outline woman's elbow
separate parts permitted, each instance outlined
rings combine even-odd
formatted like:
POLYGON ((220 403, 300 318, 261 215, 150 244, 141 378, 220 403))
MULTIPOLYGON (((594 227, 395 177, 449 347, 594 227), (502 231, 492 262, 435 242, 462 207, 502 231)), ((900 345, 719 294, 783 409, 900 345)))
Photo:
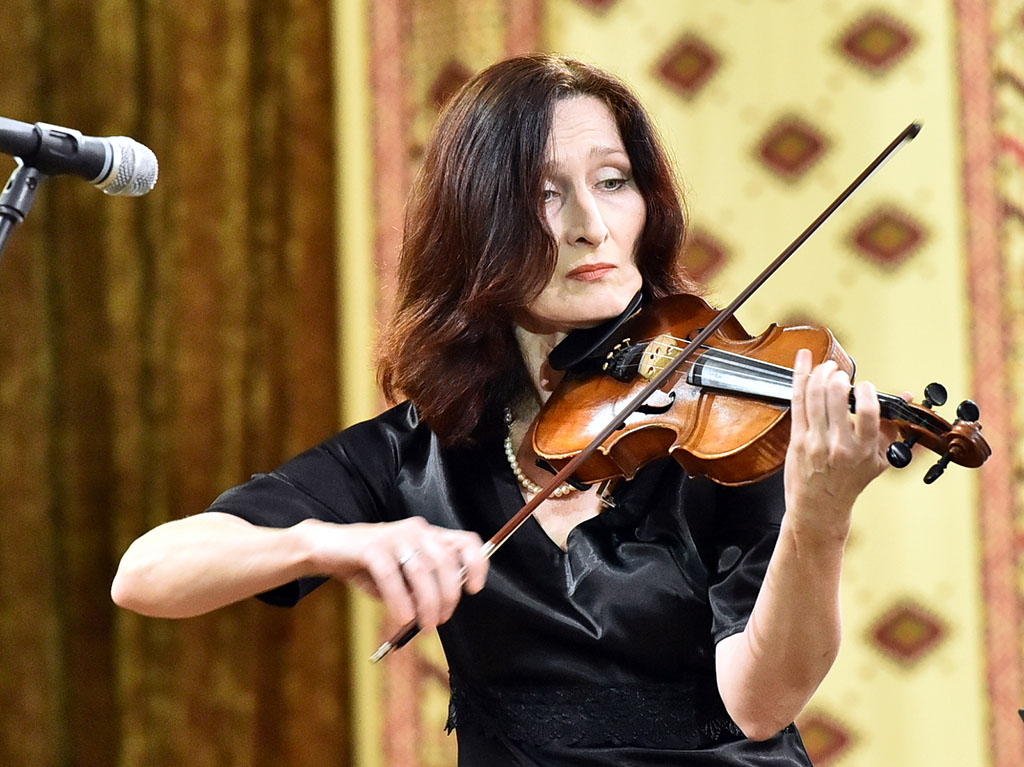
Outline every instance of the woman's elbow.
POLYGON ((137 598, 127 578, 123 577, 119 571, 115 577, 111 585, 110 593, 112 601, 119 607, 135 611, 138 604, 137 598))
POLYGON ((772 738, 790 725, 805 707, 817 684, 764 692, 760 695, 736 697, 723 696, 728 714, 747 738, 753 741, 764 741, 772 738))
POLYGON ((160 588, 159 579, 153 573, 153 554, 147 555, 136 542, 127 550, 121 560, 112 582, 110 590, 111 599, 118 606, 140 614, 152 617, 174 617, 161 610, 162 596, 165 589, 160 588))
POLYGON ((792 723, 766 714, 759 717, 733 717, 734 721, 743 733, 745 737, 752 741, 766 741, 772 738, 792 723))
POLYGON ((146 602, 141 585, 144 579, 127 561, 127 553, 120 564, 112 582, 110 590, 111 599, 117 606, 139 613, 146 614, 146 602))

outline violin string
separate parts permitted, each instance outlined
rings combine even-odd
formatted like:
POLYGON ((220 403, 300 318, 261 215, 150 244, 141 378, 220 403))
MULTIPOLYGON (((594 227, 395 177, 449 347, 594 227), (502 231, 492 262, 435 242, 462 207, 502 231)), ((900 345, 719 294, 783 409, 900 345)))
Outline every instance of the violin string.
MULTIPOLYGON (((739 378, 752 381, 792 385, 793 369, 702 344, 701 348, 712 354, 712 358, 722 371, 734 374, 739 378)), ((945 429, 939 423, 929 423, 927 417, 900 397, 879 392, 877 396, 888 418, 902 420, 936 432, 941 432, 945 429)), ((675 355, 660 352, 646 352, 652 356, 670 361, 675 355)), ((667 336, 675 341, 685 344, 685 340, 674 336, 667 336)), ((689 360, 686 367, 691 369, 697 360, 689 360)), ((683 347, 671 345, 670 349, 679 352, 683 347)))
MULTIPOLYGON (((713 355, 711 358, 718 368, 742 378, 753 381, 765 381, 773 383, 786 384, 792 384, 792 371, 774 364, 748 358, 728 352, 724 352, 713 347, 704 346, 703 348, 713 355)), ((658 352, 647 352, 652 356, 668 361, 674 359, 674 355, 658 352)), ((692 360, 688 367, 692 367, 696 360, 692 360)))
MULTIPOLYGON (((713 353, 715 361, 721 363, 722 367, 732 372, 737 372, 741 375, 747 373, 754 375, 759 380, 769 380, 780 383, 792 383, 792 370, 783 366, 748 357, 704 344, 702 348, 713 353)), ((673 340, 685 344, 685 339, 669 336, 673 340)), ((671 346, 672 349, 678 352, 682 351, 683 346, 671 346)))
MULTIPOLYGON (((776 383, 792 384, 792 369, 788 368, 712 347, 703 347, 714 354, 713 359, 724 370, 740 377, 752 376, 756 380, 763 380, 776 383)), ((928 418, 917 409, 913 408, 902 398, 880 392, 877 396, 882 406, 887 412, 887 417, 891 419, 895 418, 940 432, 944 430, 940 424, 928 422, 928 418)))

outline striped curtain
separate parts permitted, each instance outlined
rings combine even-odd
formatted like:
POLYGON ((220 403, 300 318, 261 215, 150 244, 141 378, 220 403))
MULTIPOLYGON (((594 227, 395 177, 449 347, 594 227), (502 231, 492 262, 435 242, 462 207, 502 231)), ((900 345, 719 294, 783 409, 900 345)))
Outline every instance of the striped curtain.
MULTIPOLYGON (((26 223, 14 231, 0 269, 0 764, 37 766, 345 764, 349 750, 349 718, 347 596, 338 586, 292 615, 250 602, 198 619, 174 622, 145 619, 114 608, 108 594, 116 563, 131 539, 160 522, 201 511, 223 489, 275 464, 336 430, 339 424, 332 50, 329 8, 314 2, 83 0, 5 0, 0 35, 0 109, 7 118, 69 125, 91 135, 129 134, 152 147, 162 168, 156 189, 143 199, 106 198, 79 179, 47 180, 26 223)), ((0 157, 6 174, 15 164, 0 157)))

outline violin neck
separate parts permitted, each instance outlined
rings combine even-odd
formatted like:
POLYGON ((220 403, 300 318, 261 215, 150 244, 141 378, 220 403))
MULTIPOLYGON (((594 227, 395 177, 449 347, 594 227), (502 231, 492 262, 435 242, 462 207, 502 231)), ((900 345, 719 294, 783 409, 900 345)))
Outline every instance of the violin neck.
MULTIPOLYGON (((687 381, 691 385, 751 396, 761 400, 786 404, 792 400, 793 369, 714 348, 707 348, 691 365, 687 374, 687 381)), ((887 419, 906 418, 905 402, 902 398, 880 392, 878 396, 882 417, 887 419)), ((851 386, 849 399, 850 412, 855 412, 855 397, 851 386)))

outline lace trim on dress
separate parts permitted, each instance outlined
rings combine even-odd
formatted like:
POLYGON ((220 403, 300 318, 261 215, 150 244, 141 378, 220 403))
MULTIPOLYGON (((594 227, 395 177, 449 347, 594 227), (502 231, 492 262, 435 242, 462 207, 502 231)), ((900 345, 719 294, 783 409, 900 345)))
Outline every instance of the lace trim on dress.
POLYGON ((612 686, 557 686, 474 689, 452 674, 449 713, 446 729, 467 728, 537 746, 556 744, 584 747, 619 746, 689 749, 709 747, 726 738, 732 741, 743 734, 725 712, 716 691, 700 683, 618 685, 612 686))

